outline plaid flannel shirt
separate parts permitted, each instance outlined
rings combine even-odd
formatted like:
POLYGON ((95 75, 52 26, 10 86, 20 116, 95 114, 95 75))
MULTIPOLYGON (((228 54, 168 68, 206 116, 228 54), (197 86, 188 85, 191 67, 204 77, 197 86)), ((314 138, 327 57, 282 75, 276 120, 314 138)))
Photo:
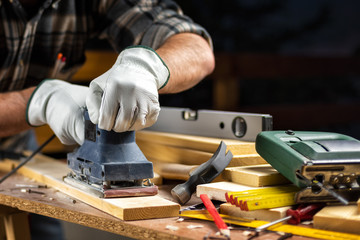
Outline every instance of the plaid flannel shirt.
POLYGON ((179 32, 190 32, 202 35, 211 45, 211 39, 205 29, 195 23, 188 17, 184 15, 178 5, 170 0, 46 0, 34 16, 29 16, 18 0, 0 0, 0 15, 1 19, 0 30, 0 92, 12 90, 17 90, 36 85, 42 80, 51 76, 58 53, 62 53, 66 58, 66 64, 56 78, 67 80, 81 67, 85 60, 84 54, 88 40, 94 38, 107 39, 115 51, 119 52, 127 46, 143 44, 156 49, 169 37, 179 32))

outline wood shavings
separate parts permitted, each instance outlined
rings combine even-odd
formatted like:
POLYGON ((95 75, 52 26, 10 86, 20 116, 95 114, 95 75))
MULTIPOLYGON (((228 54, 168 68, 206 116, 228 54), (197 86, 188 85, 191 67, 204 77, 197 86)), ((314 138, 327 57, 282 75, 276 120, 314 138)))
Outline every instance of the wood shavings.
POLYGON ((302 221, 304 222, 300 222, 305 225, 309 225, 313 224, 313 221, 302 221))
POLYGON ((166 228, 167 230, 176 231, 180 228, 179 227, 170 225, 167 225, 166 228))
POLYGON ((252 231, 243 231, 242 235, 243 233, 243 235, 248 237, 252 235, 252 231))
POLYGON ((201 225, 190 225, 186 227, 189 229, 193 229, 202 228, 205 226, 201 225))

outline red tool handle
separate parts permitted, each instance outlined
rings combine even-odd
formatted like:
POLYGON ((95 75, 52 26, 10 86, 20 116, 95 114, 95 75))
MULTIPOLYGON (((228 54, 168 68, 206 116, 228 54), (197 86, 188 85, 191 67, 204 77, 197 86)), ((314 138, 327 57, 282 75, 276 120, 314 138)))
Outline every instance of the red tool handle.
POLYGON ((230 234, 228 228, 228 227, 221 217, 213 204, 207 195, 208 194, 200 194, 200 197, 203 203, 210 214, 213 218, 216 225, 222 234, 230 236, 228 235, 230 234))
POLYGON ((319 204, 311 204, 307 205, 303 204, 298 207, 297 209, 288 209, 286 213, 288 217, 289 216, 293 216, 288 221, 289 224, 298 224, 302 221, 307 220, 312 220, 314 215, 323 207, 326 205, 322 203, 317 203, 319 204))

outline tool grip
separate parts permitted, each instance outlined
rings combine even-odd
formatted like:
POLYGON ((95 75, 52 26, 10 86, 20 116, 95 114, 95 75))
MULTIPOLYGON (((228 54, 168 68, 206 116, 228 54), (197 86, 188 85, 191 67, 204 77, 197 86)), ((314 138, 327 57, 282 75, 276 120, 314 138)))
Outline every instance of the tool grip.
POLYGON ((315 213, 319 211, 321 208, 325 206, 325 204, 320 203, 318 204, 301 205, 296 209, 288 209, 286 213, 288 215, 286 216, 291 216, 291 217, 288 221, 289 224, 298 224, 302 221, 307 220, 312 220, 315 213))
POLYGON ((197 175, 192 175, 186 182, 178 185, 174 187, 171 191, 172 196, 182 205, 183 205, 190 200, 192 193, 195 192, 196 188, 197 185, 203 183, 200 178, 197 177, 197 175))
POLYGON ((226 224, 219 214, 215 207, 208 196, 206 195, 208 194, 201 194, 200 197, 207 210, 210 214, 214 220, 215 223, 221 233, 223 233, 229 237, 230 233, 226 224))
POLYGON ((197 185, 211 182, 213 180, 224 170, 231 160, 233 156, 230 151, 226 152, 227 147, 225 143, 221 141, 220 145, 212 157, 206 162, 197 167, 194 171, 190 173, 190 177, 185 183, 177 185, 172 189, 171 193, 174 198, 182 205, 183 205, 190 200, 192 193, 194 193, 197 185))

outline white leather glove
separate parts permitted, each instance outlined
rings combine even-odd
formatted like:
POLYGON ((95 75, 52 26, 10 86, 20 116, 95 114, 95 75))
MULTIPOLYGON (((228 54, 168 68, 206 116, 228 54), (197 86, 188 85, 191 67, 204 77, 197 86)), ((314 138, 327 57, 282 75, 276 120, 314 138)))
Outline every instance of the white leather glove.
POLYGON ((55 134, 63 144, 70 145, 77 143, 81 145, 84 141, 84 119, 83 114, 85 107, 85 101, 88 90, 87 87, 72 84, 59 80, 52 80, 46 79, 34 90, 27 106, 26 115, 27 122, 32 126, 42 126, 40 125, 48 124, 55 134))
POLYGON ((90 84, 90 90, 86 99, 86 103, 89 114, 90 120, 100 128, 108 131, 113 130, 117 132, 121 132, 133 130, 138 130, 150 126, 156 122, 160 109, 158 98, 158 90, 167 84, 170 74, 168 68, 162 60, 153 49, 142 46, 136 46, 128 48, 121 52, 112 68, 94 80, 90 84))

